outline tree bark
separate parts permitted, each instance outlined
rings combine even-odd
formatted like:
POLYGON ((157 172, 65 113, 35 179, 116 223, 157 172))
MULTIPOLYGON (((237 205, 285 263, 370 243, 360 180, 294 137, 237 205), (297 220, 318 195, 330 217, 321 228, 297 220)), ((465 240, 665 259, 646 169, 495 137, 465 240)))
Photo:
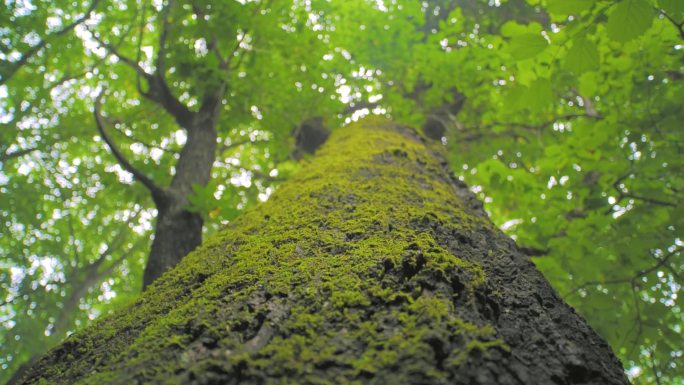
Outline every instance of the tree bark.
POLYGON ((205 116, 201 113, 197 113, 194 121, 186 131, 188 135, 187 140, 180 154, 176 167, 176 172, 169 187, 165 188, 163 196, 155 201, 158 211, 154 238, 143 276, 143 290, 164 272, 177 264, 184 257, 201 244, 203 221, 201 214, 189 211, 187 207, 189 203, 188 197, 192 192, 192 185, 206 186, 211 177, 211 171, 215 158, 217 138, 217 133, 215 127, 215 115, 205 116))
POLYGON ((154 283, 135 304, 73 335, 43 358, 24 376, 24 383, 89 384, 181 383, 186 384, 319 384, 324 383, 419 384, 628 384, 621 365, 608 346, 571 307, 565 304, 515 244, 492 224, 471 192, 449 172, 440 151, 408 129, 383 120, 370 120, 334 132, 311 164, 283 186, 266 203, 250 211, 192 253, 154 283))

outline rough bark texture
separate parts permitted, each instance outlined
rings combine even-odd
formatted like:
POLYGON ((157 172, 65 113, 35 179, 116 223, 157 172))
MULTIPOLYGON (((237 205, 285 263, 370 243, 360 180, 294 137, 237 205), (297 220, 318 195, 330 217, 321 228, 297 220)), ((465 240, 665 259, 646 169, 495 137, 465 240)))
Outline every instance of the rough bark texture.
POLYGON ((628 384, 621 366, 606 343, 561 299, 510 239, 493 226, 465 185, 452 178, 437 149, 432 149, 411 131, 381 120, 337 130, 308 167, 279 189, 269 201, 249 212, 188 256, 156 282, 130 307, 71 337, 41 360, 25 377, 25 384, 135 384, 139 383, 212 384, 628 384))

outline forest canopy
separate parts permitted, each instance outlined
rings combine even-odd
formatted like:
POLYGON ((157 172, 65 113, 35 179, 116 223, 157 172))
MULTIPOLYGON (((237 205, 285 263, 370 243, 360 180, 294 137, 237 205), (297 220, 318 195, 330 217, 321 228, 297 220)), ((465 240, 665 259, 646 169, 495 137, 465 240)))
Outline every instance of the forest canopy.
POLYGON ((191 119, 209 111, 215 133, 206 181, 184 183, 184 209, 200 218, 205 237, 230 222, 247 208, 267 199, 277 186, 311 158, 298 145, 298 133, 313 122, 334 129, 369 115, 384 115, 403 124, 422 128, 426 136, 442 142, 453 170, 480 198, 493 221, 516 240, 558 292, 611 344, 634 384, 676 383, 684 378, 681 299, 684 204, 684 2, 680 0, 244 0, 93 0, 89 2, 6 0, 0 10, 0 382, 10 380, 12 373, 97 317, 123 307, 139 296, 159 209, 156 191, 178 183, 181 160, 192 143, 191 119))

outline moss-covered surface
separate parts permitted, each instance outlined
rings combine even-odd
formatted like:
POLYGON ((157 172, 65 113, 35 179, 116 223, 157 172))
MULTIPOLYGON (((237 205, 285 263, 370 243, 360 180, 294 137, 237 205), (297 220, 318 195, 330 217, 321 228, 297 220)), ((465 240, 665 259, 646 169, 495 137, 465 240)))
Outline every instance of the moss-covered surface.
MULTIPOLYGON (((500 322, 524 305, 526 315, 533 307, 507 292, 529 281, 548 289, 528 262, 517 275, 533 274, 526 282, 505 282, 510 272, 501 273, 501 258, 519 265, 513 243, 496 230, 468 196, 467 189, 450 178, 438 154, 413 133, 380 119, 337 130, 311 163, 278 190, 268 202, 249 212, 189 256, 176 268, 162 277, 132 306, 73 336, 43 359, 28 375, 26 383, 53 384, 133 384, 137 383, 198 384, 250 383, 309 384, 545 383, 555 375, 561 385, 571 376, 590 384, 598 369, 579 375, 561 360, 543 376, 536 375, 544 363, 523 364, 531 348, 518 331, 506 329, 525 324, 534 330, 540 327, 528 321, 500 322)), ((542 343, 561 357, 576 354, 569 361, 588 360, 584 347, 562 347, 563 333, 550 329, 542 343)), ((573 317, 571 329, 593 332, 561 302, 557 308, 573 317)), ((612 383, 622 383, 612 367, 612 383)), ((616 363, 609 350, 605 362, 616 363)), ((549 317, 548 328, 560 324, 549 317)), ((600 349, 595 356, 607 355, 600 349)))

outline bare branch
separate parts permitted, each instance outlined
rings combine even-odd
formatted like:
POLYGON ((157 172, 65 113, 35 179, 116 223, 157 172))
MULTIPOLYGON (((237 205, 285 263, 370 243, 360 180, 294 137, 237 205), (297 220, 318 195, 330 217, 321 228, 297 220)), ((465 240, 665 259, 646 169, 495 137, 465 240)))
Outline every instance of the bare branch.
POLYGON ((102 99, 106 90, 104 88, 95 99, 94 110, 94 114, 97 128, 100 134, 112 153, 123 168, 134 176, 136 180, 140 181, 152 194, 155 200, 162 196, 164 192, 162 188, 156 185, 153 180, 148 177, 143 173, 132 165, 121 152, 113 141, 111 137, 106 130, 104 126, 104 120, 101 114, 102 99))
MULTIPOLYGON (((631 199, 639 200, 650 204, 669 207, 678 207, 680 203, 678 202, 671 202, 643 196, 628 192, 627 190, 620 187, 620 184, 627 178, 634 174, 630 171, 628 173, 618 178, 612 185, 615 191, 618 193, 617 202, 619 202, 626 198, 631 199)), ((612 212, 612 210, 608 212, 612 212)))

